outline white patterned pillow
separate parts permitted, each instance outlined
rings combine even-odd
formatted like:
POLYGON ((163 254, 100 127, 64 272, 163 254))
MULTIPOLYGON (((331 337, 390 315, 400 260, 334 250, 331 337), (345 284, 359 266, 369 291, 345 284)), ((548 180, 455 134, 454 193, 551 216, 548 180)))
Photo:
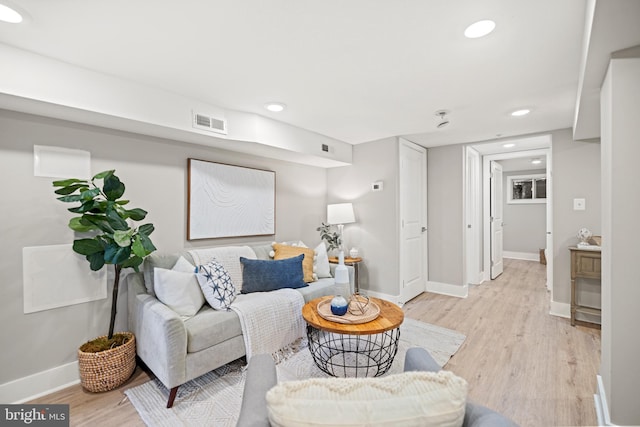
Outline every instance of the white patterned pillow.
POLYGON ((231 304, 234 300, 236 296, 236 290, 229 274, 223 265, 214 258, 206 264, 198 266, 197 278, 205 298, 212 308, 218 310, 228 310, 231 304))
POLYGON ((266 395, 269 419, 272 425, 297 427, 303 425, 308 427, 317 426, 421 426, 455 427, 461 426, 464 420, 467 390, 468 386, 465 380, 448 371, 430 372, 405 372, 405 373, 375 378, 313 378, 308 380, 281 382, 269 390, 266 395))

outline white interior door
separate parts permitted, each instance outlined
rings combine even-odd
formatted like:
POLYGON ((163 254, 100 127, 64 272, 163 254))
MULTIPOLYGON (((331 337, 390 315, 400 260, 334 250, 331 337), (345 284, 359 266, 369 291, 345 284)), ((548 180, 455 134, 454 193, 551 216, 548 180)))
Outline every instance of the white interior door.
POLYGON ((490 181, 490 190, 491 194, 490 203, 490 209, 491 215, 490 219, 491 237, 491 279, 498 277, 503 271, 503 179, 502 166, 495 161, 491 161, 490 166, 491 170, 490 181))
POLYGON ((398 302, 403 303, 408 301, 426 290, 427 266, 427 228, 426 203, 427 197, 426 174, 427 170, 426 159, 426 149, 408 141, 400 139, 399 155, 400 163, 400 217, 401 221, 400 262, 401 288, 398 302))
POLYGON ((471 147, 467 147, 466 156, 465 206, 466 226, 465 232, 466 252, 466 276, 465 283, 472 284, 479 284, 483 281, 482 272, 482 208, 481 204, 482 186, 481 161, 479 152, 471 147))

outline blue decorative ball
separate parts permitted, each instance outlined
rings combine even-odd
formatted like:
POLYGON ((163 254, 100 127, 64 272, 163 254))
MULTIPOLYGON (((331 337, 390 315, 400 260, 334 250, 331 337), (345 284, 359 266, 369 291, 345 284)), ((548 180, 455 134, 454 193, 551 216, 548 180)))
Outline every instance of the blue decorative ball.
POLYGON ((348 309, 348 301, 344 297, 340 295, 336 295, 331 301, 331 312, 335 315, 341 316, 345 315, 348 309))

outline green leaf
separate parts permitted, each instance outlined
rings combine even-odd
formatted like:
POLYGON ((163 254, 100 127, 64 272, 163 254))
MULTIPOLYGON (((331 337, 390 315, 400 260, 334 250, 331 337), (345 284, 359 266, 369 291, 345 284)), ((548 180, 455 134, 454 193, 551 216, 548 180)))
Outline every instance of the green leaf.
POLYGON ((103 252, 99 252, 91 255, 87 255, 86 258, 90 263, 90 269, 94 271, 98 271, 99 270, 104 266, 105 262, 104 258, 104 254, 103 252))
POLYGON ((75 217, 70 220, 68 225, 70 229, 71 229, 77 232, 87 232, 93 230, 97 228, 96 226, 90 223, 87 224, 82 221, 83 217, 75 217))
POLYGON ((144 224, 139 227, 138 230, 139 233, 144 235, 149 236, 154 230, 155 229, 153 224, 151 223, 147 224, 144 224))
POLYGON ((88 189, 84 191, 82 191, 80 195, 83 200, 91 200, 95 198, 96 196, 100 194, 100 189, 98 188, 94 188, 92 189, 88 189))
POLYGON ((156 250, 156 248, 153 244, 151 240, 147 235, 143 234, 138 234, 139 238, 140 241, 145 250, 145 256, 156 250))
POLYGON ((132 246, 132 250, 135 255, 141 258, 144 258, 147 254, 145 249, 141 241, 140 235, 136 235, 133 242, 132 246))
POLYGON ((131 247, 121 247, 114 243, 108 245, 105 249, 104 259, 106 263, 115 264, 120 264, 129 258, 131 251, 131 247))
POLYGON ((92 239, 79 239, 74 241, 73 246, 73 250, 78 253, 86 256, 101 252, 104 250, 104 245, 99 239, 94 238, 92 239))
POLYGON ((82 191, 83 189, 87 189, 89 188, 86 184, 82 183, 84 184, 75 184, 60 188, 54 191, 55 194, 66 195, 70 194, 74 192, 79 189, 82 191))
POLYGON ((84 201, 81 206, 73 208, 71 208, 67 209, 71 212, 76 213, 80 213, 80 214, 91 211, 93 209, 96 204, 96 202, 92 200, 87 200, 89 201, 84 201))
POLYGON ((144 210, 139 208, 129 210, 125 210, 125 215, 126 213, 127 217, 133 219, 131 220, 139 221, 145 218, 148 212, 144 210))
POLYGON ((72 184, 78 183, 82 183, 87 184, 87 182, 88 181, 80 179, 73 178, 69 179, 53 181, 53 183, 52 183, 54 187, 66 187, 72 184))
POLYGON ((110 175, 111 175, 116 171, 114 170, 106 170, 108 171, 104 171, 97 174, 92 178, 92 180, 96 180, 103 179, 110 175))
POLYGON ((110 226, 115 230, 127 230, 130 228, 127 222, 122 218, 119 215, 113 207, 107 207, 105 214, 110 226))
POLYGON ((82 199, 81 195, 65 195, 67 196, 62 196, 57 198, 57 200, 64 202, 77 202, 82 200, 82 199))
POLYGON ((131 244, 131 237, 133 233, 133 230, 127 230, 125 231, 121 230, 117 230, 113 233, 114 235, 114 240, 118 246, 123 247, 129 247, 131 244))
POLYGON ((119 205, 125 205, 129 203, 131 201, 127 200, 120 200, 115 202, 119 205))
POLYGON ((85 214, 82 218, 83 222, 87 222, 94 225, 103 232, 111 234, 115 232, 110 225, 106 217, 99 215, 85 214))
POLYGON ((120 198, 124 194, 125 190, 125 186, 116 175, 110 175, 105 178, 103 187, 103 191, 107 200, 115 201, 120 198))
POLYGON ((120 265, 124 268, 131 267, 137 272, 139 271, 138 267, 142 264, 143 260, 144 259, 138 256, 134 256, 126 260, 120 265))

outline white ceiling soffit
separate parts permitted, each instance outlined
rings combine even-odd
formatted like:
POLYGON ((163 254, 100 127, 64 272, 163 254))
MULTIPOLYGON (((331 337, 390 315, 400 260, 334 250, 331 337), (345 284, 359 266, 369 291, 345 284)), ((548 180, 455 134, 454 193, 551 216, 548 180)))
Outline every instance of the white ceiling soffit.
POLYGON ((574 117, 574 140, 585 140, 596 139, 600 137, 600 91, 611 56, 614 52, 640 45, 640 0, 589 0, 587 6, 586 21, 583 45, 583 55, 580 67, 580 79, 574 117))
MULTIPOLYGON (((320 2, 285 0, 270 3, 259 0, 185 0, 178 2, 138 1, 11 0, 29 15, 23 24, 0 24, 1 43, 131 82, 147 85, 229 110, 257 114, 345 142, 355 144, 400 135, 427 147, 495 139, 497 134, 509 137, 571 127, 573 123, 587 0, 547 0, 525 1, 501 0, 411 0, 399 2, 379 0, 327 0, 320 2), (496 22, 496 30, 484 38, 466 39, 462 33, 470 23, 490 18, 496 22), (437 130, 438 117, 433 113, 442 108, 450 111, 450 125, 437 130), (272 100, 288 105, 282 113, 268 113, 262 106, 272 100), (508 114, 518 108, 531 108, 531 115, 515 118, 508 114)), ((37 78, 39 70, 23 70, 37 78)))

